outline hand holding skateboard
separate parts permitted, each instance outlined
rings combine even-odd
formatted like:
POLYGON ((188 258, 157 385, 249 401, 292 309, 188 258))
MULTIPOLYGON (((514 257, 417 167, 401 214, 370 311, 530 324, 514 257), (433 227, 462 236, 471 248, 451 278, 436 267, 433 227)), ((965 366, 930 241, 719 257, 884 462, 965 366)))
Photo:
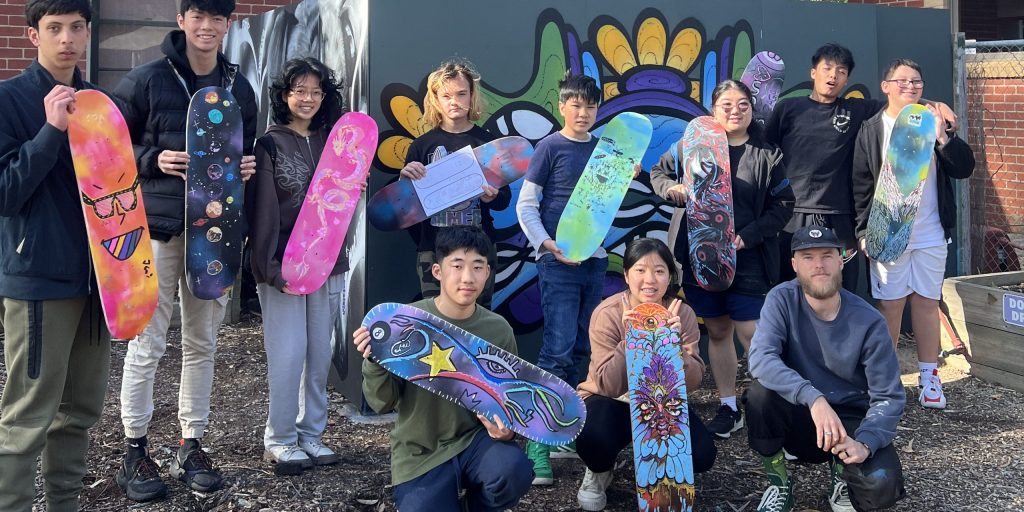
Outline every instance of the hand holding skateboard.
POLYGON ((62 132, 66 132, 68 127, 68 114, 74 112, 75 108, 75 92, 73 88, 62 85, 56 85, 44 98, 44 108, 46 116, 46 121, 62 132))
POLYGON ((567 259, 561 249, 558 247, 553 239, 548 239, 543 242, 542 246, 548 250, 556 259, 558 261, 564 264, 572 266, 578 266, 582 263, 567 259))
POLYGON ((166 174, 180 177, 186 180, 186 172, 190 158, 188 152, 165 150, 158 155, 157 164, 159 169, 166 174))
POLYGON ((499 416, 495 414, 493 417, 494 422, 488 421, 486 417, 477 413, 477 417, 484 427, 492 439, 500 441, 511 441, 515 435, 513 431, 507 428, 499 416))

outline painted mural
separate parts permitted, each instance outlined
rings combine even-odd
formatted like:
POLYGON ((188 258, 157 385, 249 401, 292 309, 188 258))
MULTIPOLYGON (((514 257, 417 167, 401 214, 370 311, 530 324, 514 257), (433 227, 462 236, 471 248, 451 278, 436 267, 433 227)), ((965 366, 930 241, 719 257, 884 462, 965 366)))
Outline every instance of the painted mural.
MULTIPOLYGON (((712 89, 723 79, 738 79, 752 56, 764 48, 755 48, 752 26, 742 18, 710 35, 698 19, 688 18, 670 25, 658 9, 643 10, 628 27, 613 17, 597 16, 583 32, 565 21, 556 9, 546 9, 538 16, 533 43, 533 72, 519 91, 501 91, 486 83, 487 68, 479 68, 485 80, 481 88, 488 107, 479 124, 498 136, 520 135, 534 143, 562 127, 557 108, 557 83, 567 69, 596 78, 604 93, 593 132, 599 135, 605 124, 618 113, 629 111, 645 114, 654 126, 653 137, 641 163, 646 171, 634 180, 603 244, 609 252, 609 269, 605 291, 608 295, 622 288, 622 256, 626 243, 638 237, 651 236, 665 239, 672 208, 655 196, 649 184, 649 170, 663 153, 682 136, 689 120, 709 113, 712 89)), ((521 183, 513 184, 513 200, 508 208, 495 213, 498 258, 494 309, 508 319, 518 334, 534 331, 540 325, 540 300, 533 251, 518 225, 514 207, 521 183)), ((397 177, 411 142, 430 129, 422 120, 422 102, 426 89, 425 77, 417 76, 412 83, 392 83, 383 87, 379 100, 384 117, 375 171, 397 177)), ((804 82, 782 92, 782 97, 808 95, 811 82, 804 82)), ((857 84, 846 95, 864 97, 866 88, 857 84)))

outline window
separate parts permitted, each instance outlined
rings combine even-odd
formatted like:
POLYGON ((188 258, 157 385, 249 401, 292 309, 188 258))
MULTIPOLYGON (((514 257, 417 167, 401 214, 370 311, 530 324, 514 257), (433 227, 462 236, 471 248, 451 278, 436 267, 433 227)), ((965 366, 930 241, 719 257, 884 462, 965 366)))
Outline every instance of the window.
POLYGON ((113 89, 123 76, 134 67, 161 57, 160 45, 167 33, 177 28, 176 17, 181 0, 94 0, 93 7, 96 14, 93 25, 92 43, 89 76, 92 81, 107 90, 113 89))

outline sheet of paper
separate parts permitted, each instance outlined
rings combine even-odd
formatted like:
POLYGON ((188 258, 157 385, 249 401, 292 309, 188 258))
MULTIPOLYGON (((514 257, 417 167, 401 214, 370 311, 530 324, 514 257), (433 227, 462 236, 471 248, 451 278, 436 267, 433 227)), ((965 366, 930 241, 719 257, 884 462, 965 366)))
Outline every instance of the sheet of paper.
POLYGON ((425 213, 429 216, 459 203, 482 195, 483 191, 482 187, 486 182, 481 168, 475 157, 471 147, 467 146, 441 159, 426 165, 427 173, 424 178, 412 181, 416 192, 425 213))

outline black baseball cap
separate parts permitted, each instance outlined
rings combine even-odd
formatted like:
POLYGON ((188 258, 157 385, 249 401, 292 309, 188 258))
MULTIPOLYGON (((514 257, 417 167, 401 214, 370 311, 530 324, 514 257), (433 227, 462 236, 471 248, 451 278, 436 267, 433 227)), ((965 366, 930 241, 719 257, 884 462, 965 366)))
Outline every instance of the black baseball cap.
POLYGON ((842 250, 844 246, 839 241, 833 230, 825 227, 811 225, 799 228, 793 235, 791 246, 791 253, 800 250, 815 248, 834 248, 842 250))

